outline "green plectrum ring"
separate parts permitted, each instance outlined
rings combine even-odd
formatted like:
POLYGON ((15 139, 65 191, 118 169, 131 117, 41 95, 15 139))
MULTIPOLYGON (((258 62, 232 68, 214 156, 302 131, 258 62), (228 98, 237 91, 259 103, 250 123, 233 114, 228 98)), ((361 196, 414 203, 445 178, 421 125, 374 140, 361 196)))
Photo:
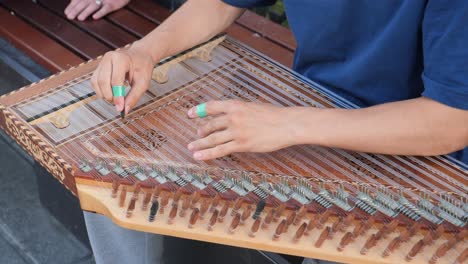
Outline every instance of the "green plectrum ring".
POLYGON ((207 116, 206 107, 206 103, 202 103, 204 104, 197 105, 196 110, 197 116, 201 118, 203 118, 207 116))
POLYGON ((116 97, 124 97, 125 95, 125 86, 121 85, 115 85, 117 86, 112 86, 113 96, 116 97))

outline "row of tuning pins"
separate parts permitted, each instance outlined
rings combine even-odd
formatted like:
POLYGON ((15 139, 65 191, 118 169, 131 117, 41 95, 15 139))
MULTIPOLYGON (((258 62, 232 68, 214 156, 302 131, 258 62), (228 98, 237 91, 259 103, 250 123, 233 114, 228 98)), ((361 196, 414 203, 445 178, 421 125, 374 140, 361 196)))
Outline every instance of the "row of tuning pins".
MULTIPOLYGON (((402 248, 403 244, 408 242, 419 232, 422 227, 421 223, 417 222, 409 226, 406 226, 399 234, 386 245, 384 250, 381 254, 382 258, 387 258, 393 253, 402 248)), ((411 246, 405 247, 410 249, 405 256, 405 261, 409 262, 413 260, 424 248, 429 246, 444 235, 445 231, 444 226, 440 225, 434 230, 427 230, 424 236, 411 246)), ((375 233, 370 235, 361 249, 360 253, 363 255, 367 254, 373 248, 382 240, 388 237, 391 233, 396 232, 400 222, 396 219, 384 225, 375 233)), ((467 230, 463 230, 457 233, 450 233, 449 238, 437 248, 430 259, 429 264, 435 264, 441 258, 446 257, 447 252, 465 239, 468 234, 467 230)), ((466 248, 457 258, 457 260, 453 263, 464 263, 468 258, 468 253, 466 248)), ((367 219, 366 230, 375 223, 374 217, 367 219)), ((341 242, 348 239, 349 235, 347 233, 343 238, 341 242)))
MULTIPOLYGON (((187 228, 193 228, 199 220, 208 217, 207 230, 212 231, 217 223, 224 223, 227 215, 231 214, 231 220, 227 229, 228 233, 233 234, 239 226, 244 226, 248 218, 252 217, 253 220, 248 230, 248 235, 254 238, 259 230, 270 231, 272 240, 276 241, 280 240, 282 235, 291 231, 295 232, 292 242, 297 243, 304 236, 308 236, 315 230, 320 232, 313 245, 319 249, 326 240, 331 240, 335 235, 342 234, 336 249, 341 252, 359 237, 364 235, 376 224, 373 217, 363 220, 357 221, 352 213, 344 217, 333 217, 334 222, 329 220, 333 215, 333 210, 325 210, 322 214, 317 213, 307 217, 307 208, 303 206, 296 210, 286 210, 286 203, 281 203, 277 208, 266 208, 265 200, 261 200, 256 204, 249 204, 241 197, 234 201, 224 200, 218 195, 210 199, 202 198, 199 192, 188 195, 183 194, 181 189, 172 194, 161 192, 161 188, 155 188, 153 192, 146 192, 143 196, 143 200, 141 204, 141 211, 147 211, 149 207, 148 222, 155 222, 158 214, 164 215, 169 210, 167 224, 172 225, 178 216, 183 219, 189 214, 187 228), (345 232, 351 224, 355 224, 351 231, 345 232)), ((370 235, 360 250, 361 255, 365 255, 376 246, 378 242, 388 237, 399 225, 399 221, 395 219, 389 223, 383 226, 375 233, 370 235)), ((418 233, 422 225, 417 222, 403 231, 388 244, 382 254, 384 258, 389 256, 396 251, 418 233)), ((425 246, 430 245, 444 234, 444 226, 439 226, 436 230, 429 232, 420 240, 412 246, 405 259, 410 262, 425 246)), ((467 235, 466 230, 452 236, 436 250, 431 258, 430 264, 434 264, 459 242, 464 240, 467 235)), ((133 193, 126 210, 126 216, 131 218, 141 192, 141 187, 137 184, 133 189, 133 193)), ((123 186, 119 198, 119 206, 124 208, 127 194, 127 187, 123 186)), ((468 256, 465 249, 458 257, 456 263, 463 263, 468 256)), ((114 185, 112 196, 117 198, 118 192, 114 185)))

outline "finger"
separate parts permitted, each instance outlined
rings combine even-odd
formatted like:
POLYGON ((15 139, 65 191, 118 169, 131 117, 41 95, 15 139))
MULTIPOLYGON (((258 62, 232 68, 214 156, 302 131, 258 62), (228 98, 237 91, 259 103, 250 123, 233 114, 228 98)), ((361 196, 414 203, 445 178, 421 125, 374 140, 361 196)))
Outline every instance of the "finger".
MULTIPOLYGON (((121 53, 114 53, 114 54, 111 59, 112 61, 111 84, 111 86, 123 86, 125 83, 125 77, 127 73, 129 70, 129 65, 130 63, 125 55, 121 53)), ((117 111, 121 112, 124 108, 124 97, 122 96, 117 96, 119 97, 114 96, 113 99, 114 104, 116 107, 117 111)))
POLYGON ((215 147, 195 152, 193 155, 194 159, 199 160, 208 160, 217 158, 225 156, 230 154, 236 152, 238 148, 237 143, 233 142, 235 141, 230 141, 230 142, 220 145, 215 146, 215 147))
POLYGON ((111 85, 111 81, 112 65, 111 56, 108 52, 104 57, 102 62, 101 63, 100 68, 97 79, 98 85, 102 94, 103 98, 110 102, 113 100, 113 97, 111 85))
POLYGON ((99 7, 96 3, 91 3, 79 14, 78 19, 78 20, 83 21, 91 14, 95 12, 99 7))
POLYGON ((134 79, 132 83, 132 87, 130 91, 125 99, 125 114, 127 115, 130 111, 137 103, 140 98, 145 92, 146 91, 149 84, 149 80, 146 79, 138 76, 134 76, 134 79))
POLYGON ((215 147, 219 145, 221 145, 230 141, 234 139, 232 135, 229 131, 225 130, 210 135, 207 137, 202 138, 190 143, 187 148, 192 151, 198 151, 215 147))
POLYGON ((79 1, 78 3, 71 8, 68 15, 67 14, 67 18, 71 20, 75 19, 77 15, 81 13, 90 3, 87 1, 79 1))
POLYGON ((97 82, 99 72, 100 70, 100 65, 103 63, 101 62, 93 73, 93 74, 90 81, 91 81, 92 86, 95 92, 97 97, 101 99, 102 97, 103 99, 102 93, 98 84, 98 80, 97 82))
POLYGON ((72 9, 73 9, 76 4, 80 2, 79 0, 72 0, 65 9, 64 12, 67 16, 72 9))
POLYGON ((106 15, 112 11, 113 11, 109 5, 105 4, 103 4, 101 8, 93 15, 93 19, 99 19, 106 15))
POLYGON ((229 122, 226 116, 220 116, 212 119, 207 122, 200 127, 197 132, 198 136, 202 137, 206 137, 214 132, 222 130, 228 127, 229 123, 229 122))
POLYGON ((234 108, 239 106, 241 103, 238 101, 229 100, 225 101, 212 101, 202 104, 196 106, 192 108, 188 111, 188 116, 191 118, 195 118, 199 117, 210 116, 219 114, 226 113, 230 111, 234 108))

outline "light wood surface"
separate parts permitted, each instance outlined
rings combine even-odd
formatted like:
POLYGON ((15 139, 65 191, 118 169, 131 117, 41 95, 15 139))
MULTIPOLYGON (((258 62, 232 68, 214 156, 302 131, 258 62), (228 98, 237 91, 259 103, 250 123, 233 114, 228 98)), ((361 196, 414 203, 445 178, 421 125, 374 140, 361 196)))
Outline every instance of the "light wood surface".
MULTIPOLYGON (((140 193, 133 215, 129 218, 125 217, 126 207, 118 207, 118 198, 111 199, 111 189, 79 183, 77 185, 81 206, 83 210, 99 213, 109 217, 113 222, 122 227, 147 232, 184 238, 204 241, 240 247, 244 247, 301 256, 347 263, 403 263, 407 253, 416 242, 422 238, 422 234, 416 235, 408 242, 401 245, 399 249, 388 257, 382 259, 381 255, 391 240, 398 236, 400 232, 394 232, 381 241, 364 256, 359 253, 367 238, 379 230, 373 228, 369 229, 366 234, 350 244, 341 253, 337 249, 337 245, 346 232, 336 232, 331 240, 327 240, 319 249, 314 246, 315 242, 325 227, 330 226, 336 219, 331 219, 319 230, 315 229, 307 236, 303 236, 297 243, 293 242, 294 235, 299 226, 291 225, 288 232, 281 235, 279 241, 273 241, 272 237, 278 223, 271 223, 267 230, 260 229, 256 234, 255 238, 249 237, 248 233, 253 222, 251 216, 244 225, 238 227, 232 235, 228 231, 232 218, 230 210, 222 223, 217 222, 212 231, 206 230, 211 213, 207 212, 203 220, 199 219, 192 229, 188 228, 188 224, 191 208, 184 217, 177 216, 173 224, 169 225, 167 221, 172 201, 166 207, 163 214, 157 213, 155 222, 148 222, 149 209, 142 211, 141 206, 144 194, 140 193)), ((435 250, 446 240, 438 239, 430 246, 425 247, 410 263, 427 263, 435 250)), ((458 248, 452 249, 452 255, 461 250, 462 244, 458 248)), ((132 193, 128 192, 126 198, 127 207, 132 193)), ((449 263, 448 260, 440 260, 436 263, 449 263)), ((355 227, 351 225, 344 231, 350 231, 355 227)), ((179 211, 182 203, 179 200, 179 211)))

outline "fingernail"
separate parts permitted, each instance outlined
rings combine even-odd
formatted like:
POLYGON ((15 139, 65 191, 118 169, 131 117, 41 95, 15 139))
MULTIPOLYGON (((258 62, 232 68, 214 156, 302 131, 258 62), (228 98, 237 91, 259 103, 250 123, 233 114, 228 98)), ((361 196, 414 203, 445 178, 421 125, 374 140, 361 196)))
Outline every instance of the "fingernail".
POLYGON ((116 111, 118 112, 122 111, 121 110, 119 105, 115 105, 116 111))
POLYGON ((203 156, 202 153, 198 152, 195 152, 193 156, 194 158, 194 159, 198 160, 202 159, 203 156))
POLYGON ((192 148, 194 148, 192 143, 188 144, 187 148, 191 151, 194 149, 192 148))
POLYGON ((130 106, 126 105, 125 104, 125 108, 124 111, 125 109, 125 113, 127 116, 130 110, 130 106))
POLYGON ((188 116, 190 117, 194 117, 193 116, 194 109, 192 107, 188 112, 188 116))

